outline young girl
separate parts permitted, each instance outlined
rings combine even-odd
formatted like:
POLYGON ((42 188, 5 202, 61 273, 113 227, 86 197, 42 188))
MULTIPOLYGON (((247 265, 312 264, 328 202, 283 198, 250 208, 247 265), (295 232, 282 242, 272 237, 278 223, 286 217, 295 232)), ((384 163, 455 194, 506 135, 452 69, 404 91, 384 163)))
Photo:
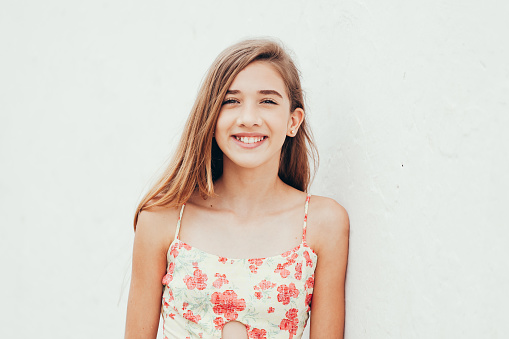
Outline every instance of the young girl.
POLYGON ((268 40, 246 40, 232 46, 221 53, 210 68, 187 122, 176 153, 169 167, 140 203, 136 212, 132 276, 127 313, 126 338, 156 338, 160 313, 163 320, 163 338, 268 338, 301 338, 311 309, 310 339, 343 338, 344 324, 344 288, 348 249, 349 221, 345 209, 332 199, 306 194, 311 176, 308 155, 313 155, 314 148, 306 121, 303 97, 298 71, 289 56, 278 43, 268 40))

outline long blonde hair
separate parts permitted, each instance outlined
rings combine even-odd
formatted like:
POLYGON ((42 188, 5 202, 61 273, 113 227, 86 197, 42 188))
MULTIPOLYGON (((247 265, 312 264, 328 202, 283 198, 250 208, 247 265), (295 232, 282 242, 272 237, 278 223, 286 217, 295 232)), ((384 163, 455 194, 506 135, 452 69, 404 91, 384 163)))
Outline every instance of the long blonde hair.
MULTIPOLYGON (((299 72, 290 57, 281 45, 273 40, 263 39, 253 39, 242 41, 226 49, 219 55, 211 66, 203 82, 187 121, 176 151, 168 167, 140 202, 135 213, 134 224, 135 230, 139 212, 157 206, 178 206, 187 201, 197 188, 203 197, 212 196, 214 192, 214 181, 222 175, 223 154, 213 137, 217 119, 226 93, 234 79, 247 65, 256 60, 260 60, 270 63, 280 74, 285 84, 290 101, 290 108, 292 112, 297 108, 305 110, 303 94, 300 82, 299 72)), ((317 170, 318 156, 309 127, 305 117, 295 137, 287 137, 282 147, 278 174, 282 181, 291 186, 302 191, 307 191, 311 179, 310 158, 313 162, 313 169, 317 170)))

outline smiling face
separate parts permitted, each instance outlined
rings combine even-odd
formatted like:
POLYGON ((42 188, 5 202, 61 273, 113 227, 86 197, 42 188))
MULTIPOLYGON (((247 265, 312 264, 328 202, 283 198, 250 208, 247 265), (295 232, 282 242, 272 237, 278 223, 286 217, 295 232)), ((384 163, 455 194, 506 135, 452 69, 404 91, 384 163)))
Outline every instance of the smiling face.
POLYGON ((281 149, 287 135, 294 136, 303 118, 303 111, 297 108, 294 112, 290 112, 290 103, 284 82, 280 75, 267 61, 255 61, 250 64, 237 75, 231 85, 223 101, 216 125, 215 138, 218 145, 224 155, 223 159, 225 167, 231 164, 247 168, 255 168, 262 165, 278 166, 281 149))

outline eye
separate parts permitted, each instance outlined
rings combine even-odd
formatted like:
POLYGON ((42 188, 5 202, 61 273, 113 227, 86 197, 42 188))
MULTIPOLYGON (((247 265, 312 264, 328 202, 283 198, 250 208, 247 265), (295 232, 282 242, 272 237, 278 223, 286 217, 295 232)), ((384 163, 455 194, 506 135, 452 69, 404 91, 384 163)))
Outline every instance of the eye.
POLYGON ((270 99, 265 99, 260 103, 269 104, 277 105, 277 104, 274 100, 270 99))
POLYGON ((238 100, 231 98, 227 98, 229 99, 225 99, 222 104, 222 105, 226 105, 231 104, 238 103, 238 100))

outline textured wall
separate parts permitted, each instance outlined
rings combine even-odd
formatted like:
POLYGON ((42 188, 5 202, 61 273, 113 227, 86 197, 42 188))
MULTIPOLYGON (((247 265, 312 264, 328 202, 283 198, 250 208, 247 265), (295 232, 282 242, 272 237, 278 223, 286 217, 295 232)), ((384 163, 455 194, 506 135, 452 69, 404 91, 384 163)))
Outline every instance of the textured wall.
POLYGON ((509 279, 507 210, 509 183, 508 133, 509 47, 507 43, 509 4, 492 1, 312 1, 98 1, 75 2, 51 1, 2 1, 0 20, 0 209, 1 320, 0 338, 111 338, 123 336, 132 237, 132 216, 139 196, 174 146, 205 71, 220 50, 243 37, 267 35, 279 37, 294 51, 302 72, 311 121, 321 155, 321 165, 311 192, 334 197, 347 208, 351 219, 351 245, 348 271, 346 338, 501 338, 508 330, 509 279))

